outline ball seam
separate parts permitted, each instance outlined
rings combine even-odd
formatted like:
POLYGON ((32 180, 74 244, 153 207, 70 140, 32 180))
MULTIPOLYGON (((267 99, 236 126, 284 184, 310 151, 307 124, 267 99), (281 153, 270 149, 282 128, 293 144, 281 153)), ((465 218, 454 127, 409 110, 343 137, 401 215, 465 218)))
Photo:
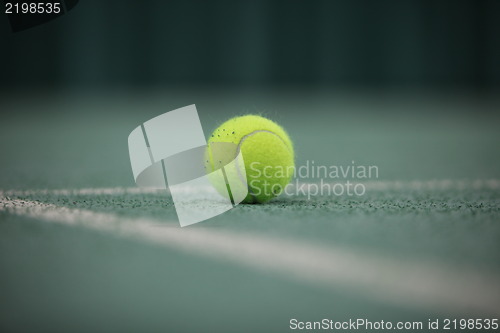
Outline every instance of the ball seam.
MULTIPOLYGON (((286 142, 277 134, 271 131, 267 130, 255 130, 250 133, 243 136, 238 143, 237 146, 236 154, 235 159, 239 154, 241 150, 241 146, 247 138, 252 136, 258 133, 268 133, 273 135, 279 138, 283 143, 288 151, 290 152, 290 150, 286 142)), ((237 166, 238 175, 242 181, 247 182, 248 193, 251 195, 254 201, 259 202, 256 197, 248 183, 246 177, 245 177, 244 181, 243 178, 239 170, 239 167, 237 166)), ((236 160, 236 164, 238 164, 238 160, 236 160)), ((246 173, 246 168, 245 171, 246 173)))

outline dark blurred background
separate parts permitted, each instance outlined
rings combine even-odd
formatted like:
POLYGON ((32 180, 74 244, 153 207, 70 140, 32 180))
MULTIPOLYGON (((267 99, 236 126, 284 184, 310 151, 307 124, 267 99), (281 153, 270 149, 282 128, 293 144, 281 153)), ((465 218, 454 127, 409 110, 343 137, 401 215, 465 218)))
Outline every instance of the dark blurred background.
POLYGON ((484 91, 498 88, 500 81, 500 0, 383 0, 379 1, 367 0, 334 1, 322 0, 225 1, 187 0, 81 0, 73 10, 49 23, 16 33, 11 32, 6 15, 1 15, 0 28, 2 44, 0 78, 1 89, 35 87, 74 88, 126 87, 133 88, 169 85, 254 87, 277 86, 321 87, 328 86, 382 88, 402 87, 415 88, 455 88, 484 91))

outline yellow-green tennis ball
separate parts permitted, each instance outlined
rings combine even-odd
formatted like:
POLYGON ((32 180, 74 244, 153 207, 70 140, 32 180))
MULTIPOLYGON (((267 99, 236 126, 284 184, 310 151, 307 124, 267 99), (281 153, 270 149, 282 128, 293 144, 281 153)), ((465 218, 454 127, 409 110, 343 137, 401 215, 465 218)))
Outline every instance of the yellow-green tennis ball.
MULTIPOLYGON (((294 173, 294 151, 292 142, 284 129, 273 121, 258 115, 247 115, 233 118, 225 122, 216 129, 208 140, 208 144, 229 143, 236 145, 231 157, 233 160, 240 151, 244 160, 246 179, 246 183, 248 187, 248 194, 242 202, 249 203, 260 203, 265 202, 279 195, 290 181, 294 173)), ((207 160, 212 170, 219 161, 215 161, 210 153, 207 160)))

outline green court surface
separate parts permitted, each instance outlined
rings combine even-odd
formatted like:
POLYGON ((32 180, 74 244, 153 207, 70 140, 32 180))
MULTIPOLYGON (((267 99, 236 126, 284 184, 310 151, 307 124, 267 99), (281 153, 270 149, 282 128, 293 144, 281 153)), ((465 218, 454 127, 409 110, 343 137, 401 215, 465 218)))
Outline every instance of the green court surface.
POLYGON ((360 318, 372 321, 423 322, 423 328, 406 331, 427 331, 428 319, 500 319, 500 120, 498 95, 481 96, 459 93, 410 93, 323 91, 193 91, 169 89, 152 92, 113 91, 107 94, 74 92, 2 95, 0 101, 3 117, 0 126, 0 332, 291 332, 289 320, 319 321, 325 318, 343 322, 360 318), (298 180, 306 191, 280 197, 261 205, 238 205, 235 209, 199 224, 180 229, 172 200, 168 193, 135 188, 128 153, 127 136, 135 127, 161 113, 196 103, 206 136, 224 120, 240 114, 259 113, 279 122, 287 130, 295 143, 297 167, 311 161, 318 165, 377 165, 378 177, 359 181, 367 186, 363 196, 333 195, 311 195, 311 187, 320 181, 315 177, 298 180))

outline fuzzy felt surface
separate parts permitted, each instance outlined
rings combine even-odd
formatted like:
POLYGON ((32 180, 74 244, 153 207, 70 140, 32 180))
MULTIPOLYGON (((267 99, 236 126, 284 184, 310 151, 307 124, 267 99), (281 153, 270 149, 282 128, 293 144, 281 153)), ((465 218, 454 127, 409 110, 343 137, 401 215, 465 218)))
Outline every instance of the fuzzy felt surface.
MULTIPOLYGON (((265 202, 279 195, 290 180, 294 171, 294 153, 292 141, 284 129, 273 121, 258 115, 247 115, 230 119, 218 127, 209 138, 209 144, 221 142, 229 142, 236 145, 236 154, 241 152, 244 160, 246 179, 249 193, 244 200, 245 203, 260 203, 265 202)), ((211 164, 217 163, 211 157, 211 164)))

